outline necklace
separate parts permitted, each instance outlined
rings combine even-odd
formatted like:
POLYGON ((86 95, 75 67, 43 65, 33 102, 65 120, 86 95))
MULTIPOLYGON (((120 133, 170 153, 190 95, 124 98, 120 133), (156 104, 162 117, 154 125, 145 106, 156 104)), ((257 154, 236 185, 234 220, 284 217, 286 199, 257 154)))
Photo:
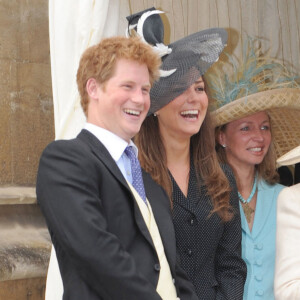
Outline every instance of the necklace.
POLYGON ((239 191, 238 194, 239 199, 242 203, 243 208, 245 215, 246 218, 248 223, 250 223, 251 219, 251 215, 253 214, 255 210, 250 207, 249 204, 249 203, 252 199, 256 191, 257 187, 257 174, 256 174, 251 192, 249 197, 245 200, 240 193, 239 191))

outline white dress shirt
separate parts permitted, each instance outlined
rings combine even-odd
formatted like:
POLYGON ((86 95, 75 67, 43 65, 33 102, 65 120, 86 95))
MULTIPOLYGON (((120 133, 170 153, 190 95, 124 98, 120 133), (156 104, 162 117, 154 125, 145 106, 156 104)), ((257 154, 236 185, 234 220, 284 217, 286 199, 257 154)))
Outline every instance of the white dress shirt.
POLYGON ((130 139, 130 143, 129 143, 113 133, 107 130, 90 123, 86 123, 84 128, 93 134, 106 148, 112 157, 115 161, 124 177, 132 184, 132 178, 130 160, 124 152, 127 146, 132 146, 135 152, 136 156, 138 155, 138 150, 135 144, 130 139))

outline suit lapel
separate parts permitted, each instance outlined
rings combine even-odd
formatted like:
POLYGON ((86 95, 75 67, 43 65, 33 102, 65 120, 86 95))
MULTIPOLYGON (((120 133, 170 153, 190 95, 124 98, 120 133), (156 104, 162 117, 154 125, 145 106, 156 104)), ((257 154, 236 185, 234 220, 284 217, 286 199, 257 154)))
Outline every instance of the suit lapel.
POLYGON ((78 139, 82 140, 86 144, 90 145, 91 150, 94 154, 106 167, 115 178, 127 189, 131 196, 130 198, 133 204, 134 208, 134 214, 137 225, 144 236, 150 244, 154 247, 151 237, 142 215, 134 197, 123 175, 118 167, 116 163, 106 148, 95 136, 88 131, 83 129, 78 136, 78 139))
POLYGON ((114 177, 125 187, 130 191, 125 179, 118 167, 116 163, 106 148, 93 134, 88 131, 84 129, 83 129, 78 136, 79 139, 90 146, 91 150, 97 158, 101 160, 101 161, 107 168, 114 177))
POLYGON ((248 224, 246 220, 242 206, 240 205, 241 216, 242 228, 245 233, 249 236, 254 239, 258 236, 263 229, 271 211, 273 205, 273 201, 275 201, 275 198, 271 192, 275 193, 275 189, 270 189, 267 184, 263 181, 259 181, 258 186, 258 192, 253 227, 251 233, 248 224))
POLYGON ((273 205, 273 201, 275 201, 276 200, 273 194, 275 193, 275 189, 268 188, 268 186, 265 182, 261 181, 260 181, 258 185, 258 193, 257 200, 256 209, 252 233, 253 238, 256 238, 264 227, 265 223, 268 218, 271 211, 273 205))
POLYGON ((145 186, 145 191, 148 199, 151 205, 152 209, 160 234, 162 242, 164 247, 165 253, 169 263, 170 267, 175 265, 176 251, 175 242, 175 232, 173 226, 169 226, 172 224, 172 218, 167 195, 162 192, 162 191, 152 179, 149 174, 148 174, 143 171, 143 178, 145 186))

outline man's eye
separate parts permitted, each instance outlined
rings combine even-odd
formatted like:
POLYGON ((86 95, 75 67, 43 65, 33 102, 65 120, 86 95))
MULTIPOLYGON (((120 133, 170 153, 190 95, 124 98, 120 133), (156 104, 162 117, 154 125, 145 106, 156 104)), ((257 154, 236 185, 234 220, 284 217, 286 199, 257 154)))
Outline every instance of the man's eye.
POLYGON ((142 92, 145 94, 149 94, 150 93, 150 89, 146 88, 141 90, 143 91, 142 92))

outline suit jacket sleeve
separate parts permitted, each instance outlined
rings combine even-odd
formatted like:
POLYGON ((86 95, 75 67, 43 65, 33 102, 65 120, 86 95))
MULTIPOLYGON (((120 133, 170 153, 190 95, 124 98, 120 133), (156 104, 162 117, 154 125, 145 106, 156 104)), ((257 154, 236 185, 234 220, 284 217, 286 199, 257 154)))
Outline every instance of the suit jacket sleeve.
POLYGON ((100 299, 124 299, 124 295, 129 295, 131 300, 161 300, 153 285, 139 273, 134 260, 129 253, 125 251, 117 237, 109 232, 105 215, 103 211, 103 201, 99 197, 99 175, 93 176, 97 171, 94 162, 86 158, 83 151, 69 141, 57 141, 52 143, 46 148, 41 157, 37 179, 37 198, 49 228, 51 235, 73 262, 85 282, 98 294, 100 299))
POLYGON ((283 189, 278 196, 277 209, 277 221, 276 244, 275 276, 274 291, 276 300, 291 299, 300 299, 300 257, 299 253, 300 245, 300 184, 283 189))
POLYGON ((243 294, 247 271, 246 265, 241 256, 241 244, 242 234, 239 204, 235 179, 231 170, 228 166, 223 166, 224 171, 229 180, 232 190, 230 198, 231 204, 234 210, 234 216, 231 221, 224 223, 224 231, 217 250, 217 256, 216 275, 219 285, 218 291, 216 299, 230 299, 232 300, 243 299, 243 294))

